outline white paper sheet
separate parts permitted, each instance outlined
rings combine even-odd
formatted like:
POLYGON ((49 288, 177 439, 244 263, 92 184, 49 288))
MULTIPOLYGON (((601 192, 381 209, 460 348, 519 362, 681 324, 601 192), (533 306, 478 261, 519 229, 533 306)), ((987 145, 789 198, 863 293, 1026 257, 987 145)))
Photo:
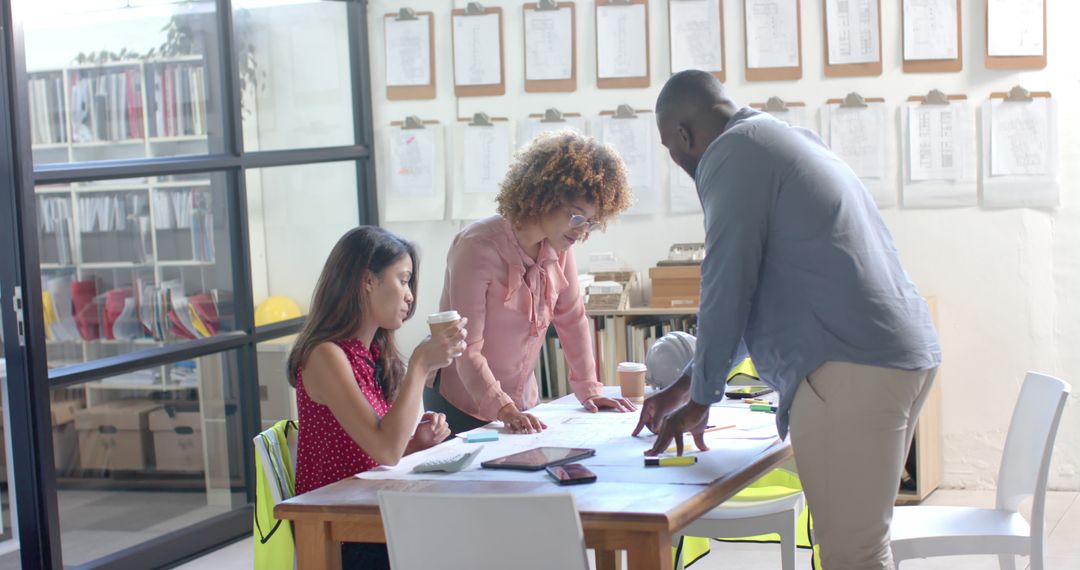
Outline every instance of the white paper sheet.
POLYGON ((660 147, 655 141, 656 125, 651 113, 641 113, 635 118, 616 119, 611 116, 600 116, 593 131, 603 143, 613 145, 627 168, 629 181, 634 197, 634 204, 624 215, 659 214, 658 171, 658 154, 660 147))
POLYGON ((406 129, 396 128, 391 130, 390 165, 389 172, 391 181, 390 188, 392 193, 400 196, 423 197, 431 197, 435 194, 434 177, 435 143, 432 129, 406 129))
POLYGON ((974 206, 978 204, 977 163, 975 152, 975 137, 974 114, 970 104, 965 100, 954 100, 948 106, 924 105, 920 102, 907 102, 902 120, 904 127, 904 171, 902 196, 904 208, 941 208, 974 206))
POLYGON ((931 180, 955 180, 961 177, 963 166, 958 136, 968 134, 958 132, 959 115, 957 106, 951 105, 929 105, 917 104, 910 107, 908 112, 909 158, 908 166, 910 179, 914 181, 931 180))
POLYGON ((422 129, 403 129, 399 126, 393 126, 375 134, 385 144, 382 180, 386 180, 380 206, 380 214, 383 222, 420 221, 444 220, 446 213, 445 147, 443 126, 431 123, 422 129))
POLYGON ((598 78, 616 78, 641 77, 647 74, 648 67, 646 44, 646 12, 644 3, 631 5, 598 6, 596 10, 597 24, 596 32, 598 72, 598 78))
POLYGON ((988 0, 986 8, 988 12, 988 56, 1042 56, 1045 50, 1043 28, 1044 14, 1043 0, 988 0))
POLYGON ((796 0, 747 0, 745 4, 746 33, 747 37, 747 67, 752 68, 778 68, 795 67, 799 65, 799 31, 798 6, 796 0))
POLYGON ((509 126, 504 122, 497 122, 489 126, 464 126, 463 137, 463 191, 467 194, 493 194, 498 192, 499 184, 505 175, 509 165, 510 151, 509 126))
POLYGON ((825 4, 828 33, 828 61, 831 65, 876 62, 880 60, 878 16, 877 0, 826 0, 825 4))
POLYGON ((500 17, 498 13, 479 15, 453 15, 453 33, 455 85, 464 86, 500 84, 501 80, 500 17))
POLYGON ((958 52, 957 29, 957 5, 955 0, 903 0, 903 22, 904 60, 936 60, 957 58, 958 52))
POLYGON ((1043 175, 1048 172, 1049 156, 1050 151, 1048 138, 1049 126, 1048 98, 1035 98, 1029 102, 1008 102, 998 99, 993 100, 991 104, 991 174, 995 176, 1020 175, 1043 175))
POLYGON ((675 214, 702 214, 702 208, 694 180, 669 157, 668 161, 669 169, 669 187, 670 213, 675 214))
POLYGON ((669 27, 671 42, 671 73, 689 69, 698 69, 711 72, 722 72, 720 0, 670 0, 670 16, 669 27))
POLYGON ((526 80, 557 80, 570 79, 572 75, 573 53, 572 9, 568 8, 560 8, 556 10, 525 10, 524 15, 525 55, 525 66, 526 80))
MULTIPOLYGON (((981 172, 981 197, 983 206, 992 208, 1015 207, 1029 207, 1046 208, 1058 206, 1060 202, 1060 175, 1059 134, 1057 101, 1051 98, 1043 98, 1047 117, 1046 170, 1044 174, 992 175, 992 140, 994 107, 999 104, 1004 105, 1000 100, 985 100, 981 108, 981 143, 982 155, 979 161, 981 172)), ((1027 103, 1009 103, 1009 105, 1023 105, 1027 103)))
POLYGON ((847 108, 832 104, 829 115, 829 145, 836 154, 847 163, 860 178, 883 178, 885 173, 884 160, 885 119, 883 105, 871 103, 865 108, 847 108))
POLYGON ((432 83, 431 76, 429 21, 429 15, 418 15, 415 20, 398 20, 396 16, 388 16, 384 18, 387 86, 409 86, 428 85, 432 83))
POLYGON ((811 113, 806 106, 789 106, 786 111, 770 113, 773 117, 785 122, 792 126, 802 127, 817 133, 818 127, 811 117, 811 113))
POLYGON ((583 117, 564 117, 563 122, 545 122, 538 118, 530 118, 519 122, 517 132, 517 148, 523 148, 526 146, 536 137, 545 132, 551 132, 568 129, 581 133, 585 133, 585 121, 583 117))

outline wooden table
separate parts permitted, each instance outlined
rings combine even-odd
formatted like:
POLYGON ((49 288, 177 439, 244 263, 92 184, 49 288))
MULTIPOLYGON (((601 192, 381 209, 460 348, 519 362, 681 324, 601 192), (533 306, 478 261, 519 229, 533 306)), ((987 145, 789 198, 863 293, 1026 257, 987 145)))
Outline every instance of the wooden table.
MULTIPOLYGON (((605 482, 565 488, 574 495, 581 518, 587 547, 597 550, 597 570, 615 569, 618 551, 626 550, 630 570, 668 570, 672 569, 671 538, 673 534, 729 498, 750 483, 793 455, 788 442, 779 442, 732 473, 708 485, 619 483, 605 482)), ((293 520, 298 564, 301 570, 341 568, 340 542, 386 542, 376 496, 380 490, 453 493, 550 493, 551 487, 547 484, 503 481, 369 480, 350 478, 283 502, 275 507, 275 517, 293 520)))

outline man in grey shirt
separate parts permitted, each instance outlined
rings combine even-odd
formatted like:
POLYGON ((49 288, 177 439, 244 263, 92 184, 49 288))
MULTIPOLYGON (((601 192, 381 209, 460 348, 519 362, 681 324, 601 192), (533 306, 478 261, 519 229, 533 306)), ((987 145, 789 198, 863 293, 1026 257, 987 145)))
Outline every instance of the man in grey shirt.
POLYGON ((656 114, 662 141, 676 163, 694 177, 704 210, 706 243, 695 355, 681 379, 645 402, 635 436, 645 425, 659 435, 649 454, 661 454, 674 440, 682 453, 682 432, 690 431, 698 447, 706 450, 703 433, 711 404, 722 399, 729 370, 747 350, 762 378, 780 394, 777 423, 782 438, 790 430, 800 476, 815 522, 815 536, 822 549, 823 565, 830 570, 893 568, 888 538, 892 507, 915 423, 941 357, 928 306, 902 268, 895 245, 871 197, 855 173, 808 130, 790 126, 766 114, 735 105, 713 75, 693 69, 673 75, 658 96, 656 114))

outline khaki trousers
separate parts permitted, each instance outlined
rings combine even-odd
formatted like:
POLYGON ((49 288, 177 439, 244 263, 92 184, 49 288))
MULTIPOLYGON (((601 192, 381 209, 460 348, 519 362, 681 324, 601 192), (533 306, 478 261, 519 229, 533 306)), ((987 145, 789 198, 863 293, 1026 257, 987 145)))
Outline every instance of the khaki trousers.
POLYGON ((937 369, 909 371, 841 362, 826 362, 800 383, 790 410, 790 430, 796 463, 813 520, 815 542, 820 545, 823 570, 893 570, 889 529, 904 462, 910 447, 917 418, 929 392, 937 369))

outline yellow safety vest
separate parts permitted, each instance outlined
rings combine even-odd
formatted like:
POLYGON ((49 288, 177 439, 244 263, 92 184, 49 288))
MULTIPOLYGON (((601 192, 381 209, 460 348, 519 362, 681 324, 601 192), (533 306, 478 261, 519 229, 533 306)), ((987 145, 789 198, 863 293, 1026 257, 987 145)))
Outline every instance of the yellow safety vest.
POLYGON ((294 538, 291 522, 277 519, 272 515, 275 504, 272 488, 277 489, 282 500, 290 498, 295 494, 295 470, 288 444, 288 437, 298 431, 297 422, 290 420, 282 420, 256 437, 256 498, 254 508, 254 570, 292 570, 295 566, 294 538), (265 472, 264 457, 269 457, 270 473, 265 472))

